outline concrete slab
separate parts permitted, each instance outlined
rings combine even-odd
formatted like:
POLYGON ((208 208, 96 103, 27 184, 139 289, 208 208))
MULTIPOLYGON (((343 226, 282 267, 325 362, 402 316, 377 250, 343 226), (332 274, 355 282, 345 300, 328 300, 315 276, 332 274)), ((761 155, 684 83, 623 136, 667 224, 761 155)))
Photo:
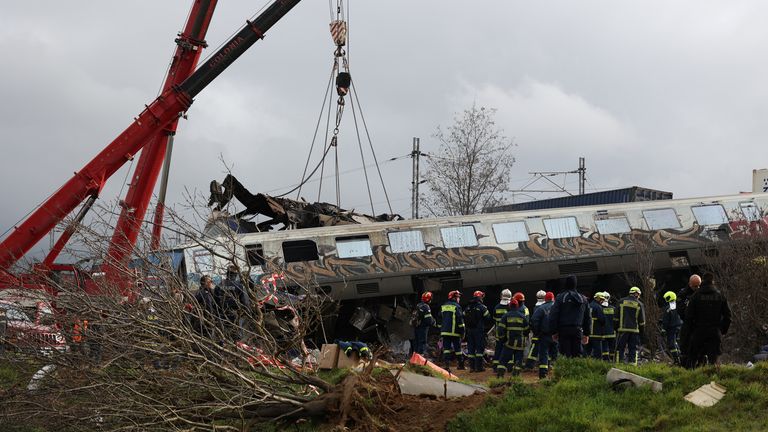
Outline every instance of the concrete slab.
POLYGON ((615 368, 611 368, 606 376, 606 380, 610 383, 625 379, 631 381, 636 386, 641 386, 646 385, 651 387, 654 392, 658 392, 662 391, 662 383, 628 372, 615 368))
POLYGON ((708 407, 712 406, 721 400, 724 396, 726 392, 726 388, 715 383, 714 381, 710 383, 702 386, 696 390, 684 396, 684 399, 698 406, 704 407, 708 407))
MULTIPOLYGON (((488 388, 484 386, 475 384, 471 385, 418 374, 410 372, 402 371, 397 379, 402 394, 413 395, 430 395, 440 397, 446 396, 449 398, 468 396, 478 392, 484 393, 488 392, 488 388)), ((391 373, 396 377, 398 371, 392 369, 391 373)))

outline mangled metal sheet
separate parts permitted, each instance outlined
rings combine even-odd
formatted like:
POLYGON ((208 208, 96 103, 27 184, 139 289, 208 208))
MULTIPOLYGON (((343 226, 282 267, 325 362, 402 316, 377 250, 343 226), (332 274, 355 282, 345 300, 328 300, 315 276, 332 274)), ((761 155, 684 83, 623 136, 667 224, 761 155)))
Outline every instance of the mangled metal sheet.
POLYGON ((411 395, 427 395, 451 398, 469 396, 477 392, 484 393, 488 392, 488 388, 478 384, 467 384, 453 381, 449 381, 434 377, 421 375, 414 373, 403 371, 399 372, 395 370, 390 371, 396 378, 402 394, 411 395))
POLYGON ((215 214, 219 214, 234 197, 247 208, 233 216, 238 232, 258 232, 269 231, 282 223, 283 227, 302 228, 320 227, 350 224, 359 224, 398 220, 404 219, 398 215, 384 214, 376 216, 365 215, 341 208, 332 204, 319 202, 309 203, 303 200, 299 201, 280 197, 274 197, 264 194, 253 194, 244 187, 231 173, 222 182, 212 181, 210 185, 210 195, 208 206, 212 206, 215 214), (266 216, 272 219, 256 224, 245 219, 258 214, 266 216))

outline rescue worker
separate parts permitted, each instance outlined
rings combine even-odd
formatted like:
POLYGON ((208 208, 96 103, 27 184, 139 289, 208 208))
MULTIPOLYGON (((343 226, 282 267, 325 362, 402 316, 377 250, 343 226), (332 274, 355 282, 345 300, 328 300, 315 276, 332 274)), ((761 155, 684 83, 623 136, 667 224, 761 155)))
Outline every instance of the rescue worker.
POLYGON ((603 334, 605 333, 606 319, 602 306, 603 296, 603 292, 598 292, 593 295, 593 299, 589 304, 591 312, 592 322, 592 335, 590 338, 590 346, 591 352, 585 353, 586 357, 590 355, 594 358, 601 359, 603 351, 603 334))
POLYGON ((366 358, 369 359, 373 357, 369 348, 365 343, 357 341, 345 341, 335 340, 336 344, 338 344, 340 349, 347 357, 351 357, 353 353, 358 353, 358 358, 362 359, 366 358))
POLYGON ((443 358, 445 363, 446 369, 450 369, 451 362, 455 356, 458 361, 458 370, 465 370, 463 354, 461 348, 461 341, 465 335, 465 327, 462 310, 459 304, 461 295, 459 291, 455 290, 448 293, 448 299, 441 307, 441 317, 442 321, 441 330, 441 335, 443 347, 443 358))
POLYGON ((463 311, 466 328, 467 355, 471 372, 481 372, 485 370, 484 365, 484 353, 486 344, 485 335, 485 323, 490 320, 491 316, 487 308, 483 303, 485 293, 478 290, 473 293, 473 298, 463 311))
POLYGON ((226 333, 234 340, 244 339, 243 327, 245 323, 245 316, 250 312, 251 302, 248 294, 241 281, 241 277, 236 266, 229 266, 227 271, 226 278, 220 286, 216 286, 214 290, 214 296, 220 309, 221 317, 222 321, 225 326, 226 333))
POLYGON ((615 330, 618 318, 615 312, 614 306, 610 304, 610 294, 607 292, 602 292, 602 299, 601 306, 605 317, 603 333, 602 334, 602 359, 606 361, 612 361, 615 355, 616 341, 616 334, 615 330))
POLYGON ((200 288, 195 294, 195 299, 199 309, 196 314, 192 315, 193 319, 193 323, 195 328, 201 336, 210 338, 213 337, 214 329, 220 326, 221 313, 215 295, 215 286, 210 275, 205 275, 200 278, 200 288))
MULTIPOLYGON (((525 369, 533 369, 533 368, 538 357, 538 351, 539 347, 538 338, 532 330, 531 339, 531 344, 529 354, 526 359, 525 369)), ((536 294, 537 301, 530 316, 530 320, 538 307, 545 303, 546 292, 540 289, 536 294)))
POLYGON ((507 370, 511 371, 514 377, 519 375, 522 368, 522 364, 525 345, 525 337, 529 330, 529 321, 518 305, 518 302, 513 298, 509 304, 509 311, 502 318, 500 325, 504 333, 504 347, 499 364, 496 369, 496 376, 502 378, 507 370))
POLYGON ((727 334, 731 321, 731 311, 726 299, 715 286, 713 273, 708 273, 703 276, 701 287, 690 297, 683 326, 691 337, 687 342, 687 352, 689 356, 689 367, 707 364, 715 364, 721 352, 721 336, 727 334))
POLYGON ((564 287, 565 291, 557 296, 550 312, 550 318, 553 328, 553 339, 559 343, 560 353, 567 357, 576 357, 580 355, 582 343, 588 343, 591 332, 591 315, 587 300, 577 290, 577 279, 575 275, 566 276, 564 287))
POLYGON ((663 296, 664 301, 666 302, 660 324, 662 335, 665 337, 667 350, 669 354, 673 359, 675 365, 680 365, 680 352, 677 339, 683 322, 678 313, 676 305, 676 294, 671 291, 667 291, 663 296))
POLYGON ((504 334, 499 325, 503 316, 508 312, 508 306, 512 297, 511 291, 505 288, 501 293, 501 298, 499 303, 494 307, 493 316, 495 323, 494 329, 496 341, 492 363, 494 370, 499 366, 499 361, 502 354, 504 344, 503 340, 504 334))
POLYGON ((525 304, 525 295, 521 292, 516 292, 513 296, 513 298, 517 301, 518 305, 518 306, 521 311, 526 317, 530 317, 530 313, 528 309, 525 304))
MULTIPOLYGON (((676 303, 679 317, 685 322, 686 317, 686 309, 691 297, 699 288, 702 282, 701 277, 696 274, 692 274, 689 279, 688 285, 678 292, 676 303)), ((680 335, 681 363, 683 367, 690 367, 687 351, 687 342, 690 338, 690 334, 686 332, 689 327, 683 326, 680 335)))
POLYGON ((431 292, 427 291, 422 294, 421 299, 416 308, 415 343, 414 353, 424 354, 426 350, 428 334, 430 328, 435 327, 436 321, 433 316, 429 304, 433 296, 431 292))
POLYGON ((619 323, 617 345, 617 363, 626 362, 638 365, 638 351, 641 337, 640 332, 644 330, 645 320, 645 311, 643 303, 639 299, 641 292, 640 288, 636 287, 631 287, 628 296, 621 299, 618 306, 619 312, 619 323), (628 355, 625 358, 625 349, 628 355))
MULTIPOLYGON (((531 319, 531 328, 533 335, 538 342, 538 350, 537 354, 539 366, 539 378, 544 379, 548 376, 550 354, 553 350, 554 346, 552 339, 552 330, 549 321, 550 312, 554 301, 554 294, 550 292, 544 294, 543 303, 535 307, 531 319)), ((552 360, 556 359, 553 356, 552 360)))

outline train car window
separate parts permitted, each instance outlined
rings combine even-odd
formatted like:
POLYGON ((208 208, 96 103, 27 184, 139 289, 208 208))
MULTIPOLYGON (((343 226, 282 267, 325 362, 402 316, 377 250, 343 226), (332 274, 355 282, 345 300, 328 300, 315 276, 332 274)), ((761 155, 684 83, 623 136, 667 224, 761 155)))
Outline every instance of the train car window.
POLYGON ((676 229, 681 227, 681 225, 677 215, 674 209, 659 209, 655 210, 644 210, 643 215, 650 230, 671 229, 676 229))
POLYGON ((726 213, 722 205, 714 205, 692 206, 691 208, 696 219, 699 225, 718 225, 727 224, 729 221, 726 213))
POLYGON ((581 233, 577 221, 575 217, 565 217, 563 218, 544 219, 543 221, 547 235, 551 239, 569 238, 576 237, 580 237, 581 233))
POLYGON ((250 266, 261 266, 265 264, 265 260, 263 250, 263 246, 260 244, 252 244, 245 246, 247 261, 250 266))
POLYGON ((467 247, 478 246, 478 242, 474 226, 470 225, 464 225, 466 226, 461 226, 442 228, 440 230, 443 242, 445 247, 448 248, 467 247))
POLYGON ((741 210, 746 220, 750 222, 754 222, 760 220, 760 212, 758 208, 755 203, 751 202, 741 202, 740 205, 741 210))
POLYGON ((364 235, 365 236, 343 237, 336 237, 337 256, 340 258, 350 258, 371 256, 372 254, 371 242, 368 236, 364 235))
POLYGON ((388 237, 390 245, 391 252, 398 253, 426 250, 421 231, 414 230, 412 231, 408 231, 392 232, 388 233, 388 237))
POLYGON ((294 241, 286 241, 282 243, 283 253, 284 259, 286 263, 317 260, 319 258, 316 243, 310 240, 298 240, 294 241))
POLYGON ((498 244, 512 243, 525 242, 529 241, 529 234, 526 225, 524 221, 517 221, 515 222, 509 222, 493 224, 492 228, 498 244))
POLYGON ((615 218, 611 218, 599 220, 595 220, 595 222, 598 232, 603 235, 614 234, 622 234, 631 232, 631 228, 628 221, 626 217, 617 217, 615 218))
POLYGON ((209 251, 205 250, 199 250, 193 252, 193 262, 195 269, 196 273, 210 273, 214 272, 214 264, 212 255, 209 251))

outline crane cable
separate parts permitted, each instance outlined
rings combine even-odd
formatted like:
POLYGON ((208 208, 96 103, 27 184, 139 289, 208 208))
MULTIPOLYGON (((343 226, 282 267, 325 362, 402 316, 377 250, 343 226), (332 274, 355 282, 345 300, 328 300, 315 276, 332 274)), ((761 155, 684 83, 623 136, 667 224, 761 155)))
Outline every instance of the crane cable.
POLYGON ((356 134, 371 210, 374 215, 375 211, 362 141, 357 117, 359 113, 368 143, 386 199, 391 214, 392 208, 375 151, 360 103, 358 94, 350 74, 347 37, 348 33, 348 12, 349 6, 344 7, 343 0, 337 0, 334 11, 333 0, 329 0, 329 6, 331 19, 330 28, 331 35, 336 47, 334 51, 334 59, 331 72, 318 119, 316 125, 312 142, 299 185, 288 193, 298 190, 296 199, 300 199, 302 187, 319 168, 320 174, 318 189, 317 200, 320 201, 322 193, 326 157, 330 149, 334 149, 334 168, 336 203, 339 207, 341 198, 340 178, 341 174, 338 149, 338 138, 339 130, 346 105, 345 96, 352 94, 350 98, 356 134), (317 137, 321 120, 325 110, 334 76, 338 98, 336 102, 335 119, 332 135, 329 141, 331 109, 332 104, 328 103, 326 122, 325 140, 328 144, 318 164, 308 177, 307 173, 317 137))

